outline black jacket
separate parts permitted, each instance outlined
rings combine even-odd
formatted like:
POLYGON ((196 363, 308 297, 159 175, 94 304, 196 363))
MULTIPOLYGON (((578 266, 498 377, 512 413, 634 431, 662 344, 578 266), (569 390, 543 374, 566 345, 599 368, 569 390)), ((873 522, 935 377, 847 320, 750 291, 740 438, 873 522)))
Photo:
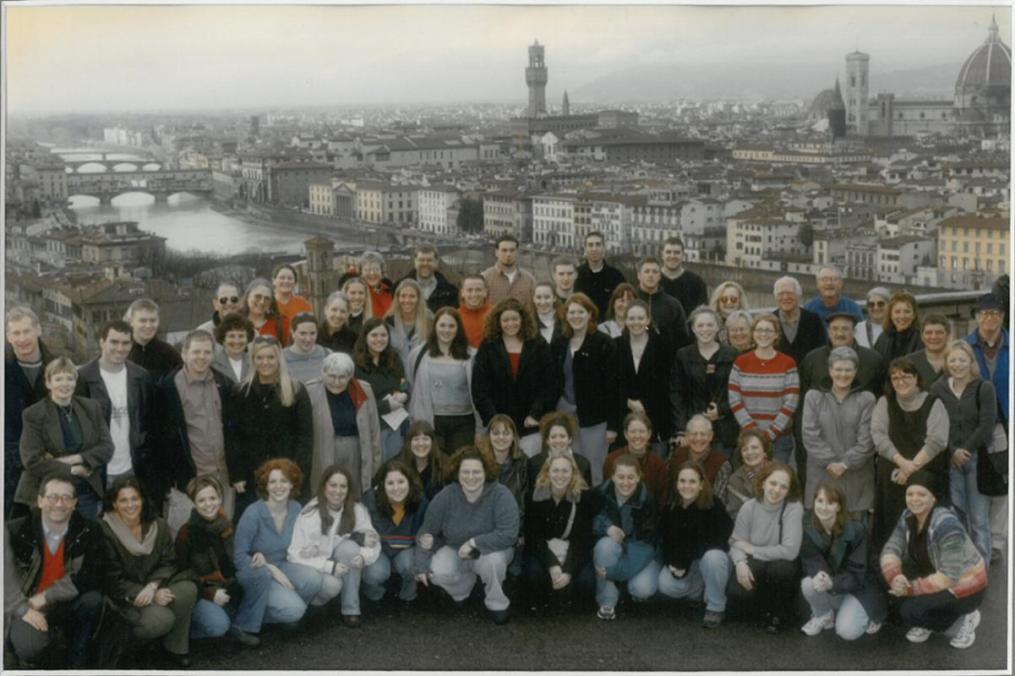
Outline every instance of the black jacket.
POLYGON ((623 416, 627 414, 627 400, 633 399, 641 401, 654 428, 654 436, 665 441, 669 439, 673 428, 669 399, 670 377, 673 361, 673 350, 662 336, 651 332, 636 374, 634 366, 630 340, 625 334, 615 339, 616 350, 615 354, 617 387, 617 400, 613 407, 612 413, 616 419, 611 429, 621 430, 623 416))
POLYGON ((900 357, 907 356, 924 348, 918 331, 915 320, 912 326, 900 333, 893 330, 890 334, 887 329, 880 335, 872 347, 881 357, 886 370, 893 359, 900 357))
POLYGON ((678 349, 692 342, 692 338, 688 325, 687 315, 680 301, 661 290, 651 295, 638 288, 636 297, 650 304, 652 324, 658 332, 668 339, 669 344, 678 349))
POLYGON ((777 350, 792 357, 798 366, 810 351, 827 344, 827 337, 825 325, 817 314, 801 307, 799 309, 800 315, 799 322, 795 339, 791 342, 780 332, 780 339, 776 347, 777 350))
POLYGON ((510 364, 507 351, 501 339, 484 339, 474 357, 472 383, 473 403, 480 415, 484 425, 488 425, 491 418, 498 413, 510 415, 521 436, 533 430, 526 430, 522 421, 529 415, 538 421, 545 413, 555 410, 560 394, 560 369, 555 367, 551 348, 540 335, 523 343, 517 378, 512 378, 510 364))
POLYGON ((577 276, 574 287, 575 291, 586 294, 597 307, 599 314, 599 321, 604 321, 608 311, 609 298, 618 285, 627 281, 621 272, 604 261, 602 269, 597 273, 592 271, 587 262, 577 268, 577 276))
POLYGON ((695 344, 683 347, 677 351, 670 377, 669 398, 674 432, 684 432, 688 420, 696 414, 705 412, 711 402, 716 402, 720 416, 713 426, 717 440, 729 449, 735 447, 740 428, 731 411, 728 396, 728 385, 730 376, 738 351, 733 347, 722 345, 710 361, 705 361, 695 344), (710 365, 714 366, 713 385, 711 389, 707 387, 708 376, 707 371, 710 365))
MULTIPOLYGON (((616 370, 615 345, 613 339, 598 330, 587 333, 581 345, 572 357, 572 368, 577 419, 581 427, 590 427, 607 421, 609 429, 616 430, 619 426, 618 416, 615 411, 617 379, 616 370)), ((564 377, 563 372, 566 356, 569 349, 569 338, 562 337, 551 347, 562 390, 564 377)))
MULTIPOLYGON (((548 451, 544 449, 539 453, 528 459, 527 476, 528 474, 528 485, 526 491, 526 495, 531 495, 535 487, 535 481, 543 466, 549 457, 548 451)), ((588 460, 580 454, 572 452, 572 456, 579 471, 588 486, 592 486, 591 477, 591 466, 588 460)))
POLYGON ((866 528, 861 523, 854 521, 848 522, 843 532, 834 541, 821 529, 816 528, 811 518, 806 516, 800 553, 801 564, 805 575, 812 577, 822 570, 832 577, 833 584, 831 593, 855 595, 872 621, 879 622, 884 618, 888 610, 886 593, 882 588, 877 561, 878 552, 870 553, 870 538, 866 528))
POLYGON ((234 390, 235 433, 226 436, 226 456, 231 482, 247 481, 246 491, 255 489, 254 472, 264 461, 278 457, 286 457, 296 462, 305 476, 301 500, 307 498, 313 490, 309 485, 313 447, 313 420, 312 405, 306 388, 294 381, 297 389, 294 404, 289 407, 283 406, 275 385, 266 386, 256 382, 256 378, 249 388, 238 384, 234 390))
POLYGON ((664 292, 677 299, 688 313, 692 312, 701 305, 707 305, 708 301, 707 285, 701 276, 685 268, 682 274, 675 279, 668 278, 664 273, 661 277, 660 284, 664 292))
POLYGON ((733 522, 721 500, 714 499, 711 508, 703 510, 693 504, 685 509, 678 498, 673 506, 662 513, 660 521, 660 529, 662 541, 663 564, 688 571, 692 562, 699 559, 709 550, 716 549, 724 552, 729 550, 729 539, 733 529, 733 522))
MULTIPOLYGON (((153 380, 147 370, 129 361, 124 364, 127 371, 127 396, 130 427, 129 433, 131 458, 134 473, 147 489, 150 497, 157 502, 157 491, 161 483, 158 476, 158 464, 155 454, 156 415, 153 380)), ((79 370, 75 394, 95 399, 100 404, 107 427, 111 423, 112 405, 105 384, 100 374, 98 357, 82 366, 79 370)))
MULTIPOLYGON (((158 518, 141 526, 145 536, 151 527, 159 527, 152 552, 147 555, 134 555, 129 553, 102 518, 98 522, 102 533, 103 553, 102 571, 105 595, 122 611, 133 616, 133 600, 148 583, 157 582, 160 588, 168 586, 177 576, 178 570, 173 539, 168 526, 164 520, 158 518)), ((182 576, 177 579, 188 579, 182 576)))
MULTIPOLYGON (((187 483, 197 475, 190 448, 186 421, 180 397, 174 381, 182 367, 178 367, 165 375, 156 385, 156 407, 159 412, 158 420, 160 427, 158 437, 160 449, 157 457, 162 481, 166 491, 173 486, 184 492, 187 483)), ((210 369, 220 398, 220 412, 223 430, 223 438, 226 439, 236 432, 233 401, 233 383, 218 371, 210 369)))
MULTIPOLYGON (((650 496, 644 482, 639 482, 636 494, 631 497, 625 505, 631 505, 633 520, 633 533, 627 533, 627 537, 643 543, 656 545, 659 517, 656 504, 650 496)), ((610 525, 623 529, 621 513, 622 508, 618 503, 612 479, 608 479, 594 489, 600 511, 593 517, 593 535, 599 537, 605 536, 610 525)))
POLYGON ((178 351, 168 343, 162 340, 156 336, 144 346, 134 342, 128 357, 130 361, 146 369, 152 377, 152 381, 156 382, 171 370, 182 366, 182 359, 178 351))
POLYGON ((567 527, 573 503, 568 499, 563 499, 557 504, 551 496, 547 488, 539 490, 528 498, 525 511, 524 532, 527 554, 542 563, 545 568, 559 565, 564 573, 568 573, 574 578, 591 560, 593 542, 592 535, 592 518, 599 510, 594 491, 587 489, 579 495, 575 509, 575 514, 568 539, 568 550, 562 565, 546 544, 548 540, 562 537, 567 527))
MULTIPOLYGON (((434 270, 434 276, 437 281, 437 286, 427 300, 427 306, 431 312, 435 312, 442 307, 448 307, 457 308, 460 302, 459 297, 459 291, 458 287, 448 281, 446 277, 438 270, 434 270)), ((397 288, 398 283, 405 279, 411 279, 418 281, 417 273, 414 269, 395 283, 393 288, 397 288)))
POLYGON ((22 431, 22 414, 24 409, 48 396, 48 391, 45 385, 44 372, 45 366, 54 358, 40 339, 39 343, 42 365, 34 387, 29 382, 23 371, 18 365, 11 344, 5 342, 5 365, 4 369, 5 385, 5 423, 4 430, 5 444, 17 447, 22 431))
MULTIPOLYGON (((65 575, 46 591, 47 600, 51 602, 70 601, 89 591, 101 589, 102 553, 102 539, 97 527, 91 524, 78 513, 72 512, 63 543, 65 575)), ((10 544, 22 591, 26 597, 31 597, 41 580, 43 569, 43 547, 47 546, 39 510, 33 508, 30 515, 9 522, 10 544)))

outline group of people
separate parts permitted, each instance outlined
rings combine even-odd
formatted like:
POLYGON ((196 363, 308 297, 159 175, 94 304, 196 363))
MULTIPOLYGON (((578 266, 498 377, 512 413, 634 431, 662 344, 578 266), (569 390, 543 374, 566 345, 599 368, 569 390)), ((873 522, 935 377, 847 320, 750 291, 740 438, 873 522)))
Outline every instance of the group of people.
POLYGON ((593 604, 597 618, 613 621, 624 592, 636 603, 659 595, 703 604, 706 629, 723 623, 728 602, 754 612, 772 633, 795 623, 797 590, 812 614, 801 628, 809 636, 831 628, 848 641, 878 630, 892 612, 907 626, 911 642, 943 631, 959 649, 973 644, 989 566, 998 562, 1007 530, 1008 309, 991 293, 975 306, 976 331, 956 341, 947 317, 920 314, 913 295, 872 288, 865 309, 842 295, 842 276, 832 267, 818 272, 818 296, 804 305, 800 282, 789 276, 775 281, 773 312, 751 312, 743 288, 726 280, 709 296, 703 279, 683 266, 683 244, 677 237, 664 242, 660 258, 642 258, 631 281, 605 261, 605 237, 593 231, 585 240, 585 260, 555 259, 547 282, 518 267, 518 242, 508 235, 496 241, 496 264, 453 285, 441 272, 435 248, 417 246, 410 274, 392 283, 378 254, 368 252, 328 298, 319 317, 297 290, 298 272, 287 264, 245 286, 220 284, 209 321, 187 334, 178 350, 158 337, 158 304, 141 298, 99 330, 99 357, 81 366, 48 353, 36 314, 21 306, 6 312, 5 645, 23 665, 54 664, 52 630, 64 632, 65 666, 115 665, 124 630, 143 641, 157 640, 180 666, 190 665, 189 640, 223 636, 256 647, 265 624, 297 629, 310 608, 323 607, 351 629, 362 624, 361 598, 414 603, 423 588, 452 607, 465 605, 479 580, 486 610, 497 625, 509 621, 512 601, 558 609, 593 604))

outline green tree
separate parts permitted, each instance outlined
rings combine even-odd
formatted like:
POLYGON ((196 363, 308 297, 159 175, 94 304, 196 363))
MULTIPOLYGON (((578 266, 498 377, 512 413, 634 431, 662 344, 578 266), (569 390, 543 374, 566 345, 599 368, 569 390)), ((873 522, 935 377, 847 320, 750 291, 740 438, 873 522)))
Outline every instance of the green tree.
POLYGON ((803 223, 799 226, 798 237, 801 243, 808 249, 813 246, 814 238, 814 227, 809 223, 803 223))
POLYGON ((481 199, 475 199, 468 197, 462 197, 459 206, 459 211, 457 219, 457 226, 460 231, 464 233, 478 233, 483 231, 484 222, 483 219, 483 205, 481 199))

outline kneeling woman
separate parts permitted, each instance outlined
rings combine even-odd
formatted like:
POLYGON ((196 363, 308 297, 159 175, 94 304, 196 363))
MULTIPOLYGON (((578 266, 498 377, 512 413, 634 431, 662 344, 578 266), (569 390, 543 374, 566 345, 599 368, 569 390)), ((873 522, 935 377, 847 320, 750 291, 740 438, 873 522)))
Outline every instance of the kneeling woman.
POLYGON ((552 454, 535 479, 533 492, 528 500, 525 512, 526 572, 530 590, 540 598, 570 605, 591 596, 594 578, 591 557, 592 518, 596 512, 595 501, 573 458, 562 454, 552 454))
POLYGON ((104 584, 106 592, 118 613, 131 628, 134 637, 141 640, 163 638, 162 646, 180 667, 189 667, 189 637, 192 614, 197 600, 197 588, 192 580, 179 578, 172 536, 165 521, 155 515, 137 479, 132 476, 122 476, 115 480, 105 495, 105 511, 99 523, 104 537, 104 584))
POLYGON ((691 460, 680 465, 675 475, 672 505, 661 514, 662 551, 664 567, 660 570, 658 584, 660 593, 675 598, 704 599, 707 605, 702 625, 706 628, 715 628, 723 621, 726 603, 726 589, 730 575, 729 538, 733 529, 733 523, 722 502, 713 496, 710 482, 702 465, 691 460))
POLYGON ((801 583, 802 592, 811 609, 812 617, 801 629, 811 637, 834 627, 837 635, 846 640, 855 640, 865 633, 874 634, 879 630, 887 611, 884 593, 869 562, 869 535, 863 522, 849 518, 853 505, 847 505, 844 490, 833 480, 824 480, 814 492, 813 515, 805 524, 800 556, 805 576, 801 583))
POLYGON ((362 570, 376 561, 380 553, 379 538, 373 528, 367 509, 357 501, 358 496, 351 473, 338 465, 330 465, 323 472, 314 498, 304 507, 296 521, 288 551, 288 561, 313 568, 321 577, 321 590, 311 601, 311 605, 323 605, 341 592, 341 610, 343 623, 351 628, 361 626, 359 592, 362 570))
POLYGON ((599 607, 597 617, 604 620, 615 620, 615 609, 620 596, 615 582, 627 582, 628 590, 634 600, 643 601, 654 595, 657 589, 659 566, 655 559, 656 551, 655 544, 658 519, 656 506, 642 482, 638 460, 629 454, 616 459, 613 475, 596 489, 600 510, 593 520, 593 536, 597 539, 592 553, 596 576, 596 601, 599 607))
POLYGON ((303 479, 302 470, 293 462, 285 457, 265 461, 254 473, 257 493, 262 498, 245 510, 237 526, 233 557, 238 580, 243 589, 243 596, 233 624, 248 633, 260 633, 263 623, 277 623, 292 626, 302 618, 309 602, 317 597, 322 588, 321 575, 311 567, 287 561, 287 552, 301 505, 290 497, 299 492, 303 479))
POLYGON ((200 595, 193 613, 190 634, 193 639, 220 637, 226 635, 249 648, 260 645, 260 639, 243 631, 231 622, 242 592, 235 577, 236 573, 232 558, 235 531, 232 523, 223 510, 223 486, 216 477, 208 475, 193 478, 187 485, 187 493, 194 504, 188 522, 182 525, 176 537, 176 554, 179 565, 190 570, 196 578, 200 595))
POLYGON ((418 580, 427 586, 431 582, 446 590, 456 603, 463 603, 469 596, 478 575, 485 585, 485 605, 498 625, 507 622, 510 602, 502 588, 508 567, 512 559, 519 529, 518 507, 510 490, 498 481, 499 469, 490 456, 474 446, 464 446, 450 458, 448 475, 458 480, 446 486, 437 494, 429 506, 417 539, 415 566, 418 580))
POLYGON ((727 595, 736 599, 752 601, 761 612, 769 633, 777 633, 792 620, 791 615, 798 582, 798 557, 801 545, 803 512, 799 485, 794 471, 784 463, 772 462, 759 472, 754 493, 760 497, 749 499, 738 512, 730 542, 730 558, 735 563, 736 579, 728 585, 727 595))
POLYGON ((941 478, 923 469, 909 478, 905 495, 906 507, 884 547, 880 559, 881 572, 892 596, 901 600, 897 608, 904 624, 911 627, 906 636, 910 642, 925 642, 933 631, 945 632, 951 638, 950 644, 957 648, 968 648, 975 640, 975 630, 980 620, 979 608, 987 585, 986 567, 982 558, 957 516, 952 511, 937 504, 939 491, 943 490, 941 478))
POLYGON ((385 595, 385 584, 390 577, 393 569, 401 579, 401 587, 398 596, 404 603, 414 601, 417 596, 417 582, 413 572, 414 548, 417 533, 422 525, 428 502, 418 475, 399 459, 393 459, 384 464, 378 474, 378 485, 363 495, 363 504, 368 509, 373 527, 380 537, 381 554, 374 563, 364 569, 362 580, 365 595, 371 600, 380 601, 385 595))

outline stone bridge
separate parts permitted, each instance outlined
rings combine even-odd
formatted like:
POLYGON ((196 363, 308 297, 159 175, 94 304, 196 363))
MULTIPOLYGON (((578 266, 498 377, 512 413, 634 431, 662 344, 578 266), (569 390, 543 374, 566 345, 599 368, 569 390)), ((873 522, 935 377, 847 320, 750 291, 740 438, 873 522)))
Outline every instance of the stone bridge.
POLYGON ((154 196, 157 202, 165 202, 172 195, 186 192, 209 197, 212 191, 211 170, 158 170, 147 171, 71 174, 67 176, 68 196, 90 196, 98 198, 101 204, 108 204, 117 196, 128 193, 146 193, 154 196))

